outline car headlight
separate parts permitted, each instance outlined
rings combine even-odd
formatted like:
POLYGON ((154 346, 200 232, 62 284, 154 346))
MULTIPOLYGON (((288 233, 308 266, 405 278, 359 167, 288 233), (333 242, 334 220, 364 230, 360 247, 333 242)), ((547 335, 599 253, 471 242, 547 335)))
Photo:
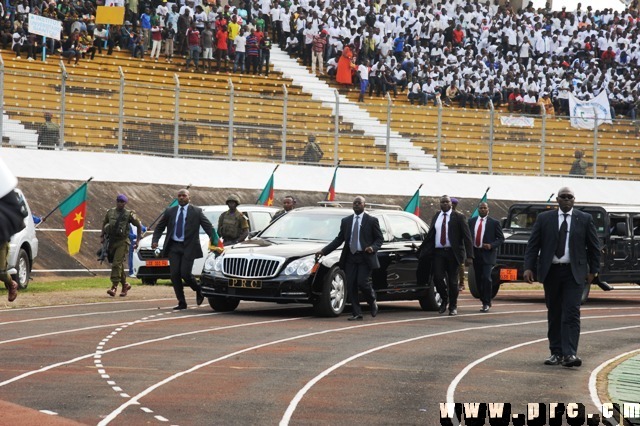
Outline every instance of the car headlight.
POLYGON ((307 275, 311 272, 315 264, 315 256, 310 256, 304 258, 298 259, 291 262, 285 269, 284 274, 287 275, 298 275, 302 276, 307 275))
POLYGON ((204 270, 216 270, 217 259, 218 259, 215 254, 211 253, 207 257, 204 264, 204 270))
POLYGON ((217 272, 219 272, 222 270, 223 260, 223 256, 219 255, 218 256, 212 255, 213 258, 214 256, 213 270, 217 272))

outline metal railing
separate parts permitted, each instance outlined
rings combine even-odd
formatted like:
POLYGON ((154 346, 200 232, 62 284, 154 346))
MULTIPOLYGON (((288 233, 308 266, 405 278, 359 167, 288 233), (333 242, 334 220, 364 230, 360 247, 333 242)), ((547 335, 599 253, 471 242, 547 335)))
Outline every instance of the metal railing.
POLYGON ((118 75, 91 76, 68 72, 61 61, 58 74, 5 68, 0 58, 0 97, 4 105, 4 119, 0 118, 4 146, 36 148, 44 111, 50 111, 59 127, 57 149, 142 153, 165 156, 304 163, 315 162, 304 154, 309 135, 313 134, 325 154, 318 163, 330 166, 340 165, 393 169, 413 169, 416 154, 406 154, 400 147, 409 140, 421 149, 420 154, 434 158, 433 170, 493 174, 568 175, 576 150, 584 151, 590 177, 638 179, 640 174, 634 171, 640 161, 639 136, 640 126, 637 121, 617 119, 611 124, 594 122, 593 130, 574 129, 566 117, 510 113, 488 102, 488 109, 446 108, 437 97, 437 106, 410 106, 405 103, 394 103, 390 96, 361 104, 386 127, 386 135, 372 135, 357 131, 340 114, 340 101, 336 91, 335 105, 323 105, 282 84, 281 93, 266 95, 257 90, 238 90, 230 77, 224 90, 208 88, 172 75, 163 81, 140 81, 118 69, 118 75))

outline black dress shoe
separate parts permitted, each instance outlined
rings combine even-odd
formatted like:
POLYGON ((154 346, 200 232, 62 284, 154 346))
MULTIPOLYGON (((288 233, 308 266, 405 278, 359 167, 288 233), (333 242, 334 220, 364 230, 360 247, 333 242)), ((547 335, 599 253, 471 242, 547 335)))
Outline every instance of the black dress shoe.
POLYGON ((481 312, 488 312, 490 308, 488 305, 483 305, 480 311, 481 312))
POLYGON ((445 303, 440 306, 439 313, 439 314, 443 314, 445 313, 447 308, 445 303))
POLYGON ((361 315, 354 315, 350 317, 349 316, 348 321, 352 321, 363 320, 363 316, 361 315))
POLYGON ((562 362, 562 366, 567 367, 578 367, 582 365, 582 360, 578 357, 575 355, 568 355, 570 356, 565 356, 562 362))
POLYGON ((452 309, 449 311, 449 315, 452 316, 456 316, 457 314, 457 309, 452 309))
POLYGON ((204 300, 204 297, 200 291, 198 291, 196 295, 196 302, 199 307, 203 302, 204 300))
POLYGON ((546 365, 558 365, 562 362, 563 358, 562 355, 552 354, 544 361, 545 366, 546 365))
POLYGON ((187 309, 187 305, 185 305, 179 304, 173 308, 173 310, 183 310, 187 309))
POLYGON ((371 315, 372 317, 376 317, 378 313, 379 309, 377 303, 374 301, 371 307, 371 315))

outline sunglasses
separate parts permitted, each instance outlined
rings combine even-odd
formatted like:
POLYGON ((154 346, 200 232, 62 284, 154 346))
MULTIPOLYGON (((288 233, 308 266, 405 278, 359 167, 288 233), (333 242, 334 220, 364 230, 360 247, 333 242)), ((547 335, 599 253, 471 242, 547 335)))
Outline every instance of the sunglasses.
POLYGON ((562 194, 564 195, 559 195, 558 198, 566 200, 570 200, 574 199, 574 196, 569 194, 562 194))

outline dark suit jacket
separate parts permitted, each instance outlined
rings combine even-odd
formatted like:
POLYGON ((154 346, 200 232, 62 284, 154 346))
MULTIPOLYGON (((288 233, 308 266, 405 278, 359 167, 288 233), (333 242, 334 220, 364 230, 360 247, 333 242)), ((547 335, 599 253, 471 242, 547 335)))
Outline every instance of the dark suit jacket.
MULTIPOLYGON (((468 224, 464 215, 451 209, 447 214, 451 215, 449 221, 447 232, 455 257, 459 264, 464 263, 466 257, 471 259, 474 255, 472 242, 468 224)), ((441 211, 438 211, 433 217, 426 237, 420 248, 420 257, 432 255, 435 249, 436 241, 436 221, 441 211)))
MULTIPOLYGON (((491 250, 474 248, 475 259, 480 260, 485 264, 495 265, 497 260, 497 249, 504 241, 504 235, 500 223, 496 219, 486 216, 483 222, 484 229, 484 233, 482 241, 483 245, 487 243, 491 245, 491 250)), ((468 220, 472 240, 475 244, 475 235, 474 230, 479 216, 477 216, 468 220)))
MULTIPOLYGON (((573 276, 578 283, 584 283, 589 272, 598 274, 600 267, 600 245, 592 216, 573 208, 571 223, 569 230, 569 254, 573 276)), ((535 223, 525 251, 525 261, 524 268, 535 271, 537 266, 537 278, 538 282, 544 282, 550 269, 557 245, 559 230, 557 209, 539 214, 535 223)))
MULTIPOLYGON (((199 237, 199 230, 201 226, 207 235, 211 236, 213 233, 213 226, 203 213, 202 209, 189 204, 187 208, 187 214, 184 232, 184 241, 185 259, 191 260, 202 257, 203 255, 199 237)), ((153 234, 152 240, 153 244, 158 242, 166 227, 167 233, 163 247, 163 257, 168 256, 168 252, 172 241, 179 206, 175 206, 166 209, 163 214, 153 234)))
MULTIPOLYGON (((359 236, 361 248, 372 247, 373 253, 366 253, 364 254, 371 269, 376 269, 380 267, 376 252, 381 248, 383 241, 383 236, 380 228, 378 219, 364 212, 362 218, 359 236)), ((344 243, 339 263, 339 266, 344 270, 347 256, 351 254, 350 251, 351 231, 353 226, 353 220, 354 214, 342 219, 339 233, 336 238, 321 250, 323 254, 327 255, 344 243)))

